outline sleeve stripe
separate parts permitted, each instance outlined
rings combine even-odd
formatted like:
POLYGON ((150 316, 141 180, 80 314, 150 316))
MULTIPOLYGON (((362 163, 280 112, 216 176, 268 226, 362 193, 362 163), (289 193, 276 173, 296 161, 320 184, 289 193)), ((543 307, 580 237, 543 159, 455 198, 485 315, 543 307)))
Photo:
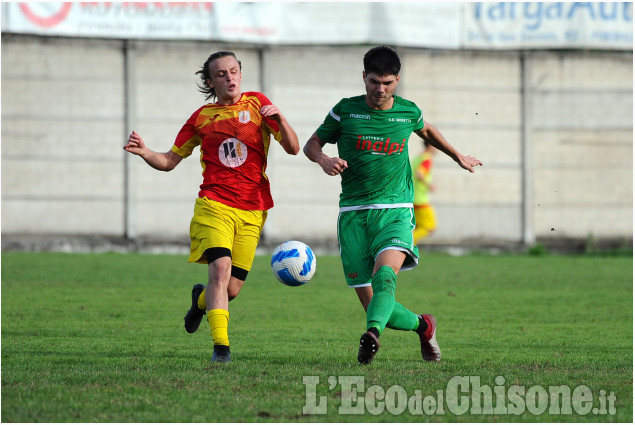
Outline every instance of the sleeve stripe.
POLYGON ((329 113, 331 117, 338 121, 339 123, 341 119, 340 116, 336 115, 333 110, 332 108, 329 113))

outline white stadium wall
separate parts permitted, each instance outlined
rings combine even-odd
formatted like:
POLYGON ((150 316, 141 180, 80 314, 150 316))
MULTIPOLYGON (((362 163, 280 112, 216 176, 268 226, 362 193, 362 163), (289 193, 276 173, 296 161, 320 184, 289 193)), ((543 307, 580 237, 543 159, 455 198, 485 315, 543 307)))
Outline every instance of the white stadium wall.
POLYGON ((633 79, 632 56, 573 53, 550 54, 542 53, 532 56, 532 108, 531 135, 533 141, 534 189, 533 221, 536 233, 541 236, 574 238, 588 236, 606 238, 619 238, 633 234, 633 79))
MULTIPOLYGON (((461 169, 450 159, 439 153, 435 157, 434 181, 437 191, 432 195, 437 214, 438 228, 433 238, 452 241, 479 240, 487 242, 498 240, 521 240, 522 185, 521 180, 521 86, 518 54, 451 52, 418 52, 410 49, 405 56, 402 76, 404 84, 404 96, 416 102, 422 110, 425 120, 436 126, 461 153, 472 155, 482 160, 485 165, 472 174, 461 169)), ((411 138, 413 154, 421 151, 421 143, 416 136, 411 138)))
MULTIPOLYGON (((209 54, 220 49, 234 49, 243 65, 243 90, 263 91, 284 113, 297 132, 302 146, 338 99, 363 93, 362 57, 368 46, 280 46, 260 47, 202 42, 131 41, 129 47, 131 81, 126 81, 125 43, 121 41, 2 35, 2 237, 22 235, 131 236, 135 238, 187 241, 193 205, 202 176, 197 151, 169 174, 156 171, 134 156, 127 167, 122 146, 131 128, 125 128, 130 120, 151 148, 167 152, 182 124, 205 100, 197 90, 195 73, 209 54), (134 111, 126 115, 127 99, 134 111), (133 90, 126 98, 126 85, 133 90)), ((438 231, 429 239, 430 243, 518 243, 553 238, 632 239, 633 150, 633 53, 570 51, 452 51, 400 48, 403 65, 399 94, 419 104, 426 120, 438 127, 461 152, 479 157, 486 165, 470 175, 439 153, 434 173, 437 191, 432 198, 438 213, 438 231)), ((275 143, 271 145, 268 171, 275 202, 265 227, 265 240, 273 242, 291 239, 331 243, 335 240, 339 178, 327 176, 303 155, 289 156, 275 143)), ((414 135, 410 140, 411 157, 420 151, 420 140, 414 135)))
POLYGON ((124 72, 121 42, 77 40, 52 40, 41 38, 2 38, 2 234, 123 234, 123 204, 124 166, 121 146, 124 129, 124 72))

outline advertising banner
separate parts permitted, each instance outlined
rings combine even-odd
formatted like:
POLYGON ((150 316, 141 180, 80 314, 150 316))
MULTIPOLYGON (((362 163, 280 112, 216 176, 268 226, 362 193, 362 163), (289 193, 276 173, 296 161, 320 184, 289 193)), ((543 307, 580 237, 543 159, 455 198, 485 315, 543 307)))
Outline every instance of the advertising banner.
POLYGON ((568 48, 633 50, 632 2, 326 2, 70 2, 9 2, 2 4, 2 32, 60 36, 129 39, 200 40, 286 45, 302 45, 387 44, 397 46, 448 49, 509 49, 568 48))
POLYGON ((578 48, 586 48, 622 50, 633 50, 633 2, 508 2, 486 3, 465 3, 461 44, 463 48, 492 49, 578 48))
POLYGON ((211 14, 214 3, 184 2, 57 2, 11 2, 3 4, 3 15, 6 15, 6 29, 3 25, 2 32, 8 32, 58 36, 113 38, 126 39, 209 39, 212 33, 212 23, 211 14))
POLYGON ((423 2, 371 2, 351 3, 347 2, 281 3, 253 3, 232 2, 214 4, 215 38, 237 41, 278 44, 339 44, 382 43, 400 46, 405 46, 456 49, 460 48, 460 27, 462 3, 450 2, 441 3, 423 2))

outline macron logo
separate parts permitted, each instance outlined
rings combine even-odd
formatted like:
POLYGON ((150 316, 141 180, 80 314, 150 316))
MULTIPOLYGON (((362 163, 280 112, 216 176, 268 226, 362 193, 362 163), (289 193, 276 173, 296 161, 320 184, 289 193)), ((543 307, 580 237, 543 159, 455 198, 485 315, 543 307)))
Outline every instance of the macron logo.
POLYGON ((349 116, 350 118, 359 119, 369 120, 371 119, 370 115, 358 114, 350 114, 349 116))

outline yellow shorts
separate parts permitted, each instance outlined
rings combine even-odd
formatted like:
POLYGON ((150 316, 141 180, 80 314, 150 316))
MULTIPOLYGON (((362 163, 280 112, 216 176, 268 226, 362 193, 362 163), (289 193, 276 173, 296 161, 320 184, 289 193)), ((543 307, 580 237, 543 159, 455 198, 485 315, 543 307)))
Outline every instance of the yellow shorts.
POLYGON ((227 206, 219 202, 206 198, 197 198, 195 203, 194 214, 190 225, 191 253, 188 261, 207 265, 207 259, 204 253, 208 248, 228 248, 232 254, 232 265, 240 268, 249 271, 252 265, 256 250, 263 227, 267 217, 267 211, 253 210, 243 210, 227 206))
POLYGON ((437 225, 436 220, 436 216, 434 208, 429 204, 427 205, 415 205, 414 209, 414 213, 416 222, 416 227, 413 233, 413 236, 416 243, 423 238, 429 235, 433 231, 435 230, 437 225))

